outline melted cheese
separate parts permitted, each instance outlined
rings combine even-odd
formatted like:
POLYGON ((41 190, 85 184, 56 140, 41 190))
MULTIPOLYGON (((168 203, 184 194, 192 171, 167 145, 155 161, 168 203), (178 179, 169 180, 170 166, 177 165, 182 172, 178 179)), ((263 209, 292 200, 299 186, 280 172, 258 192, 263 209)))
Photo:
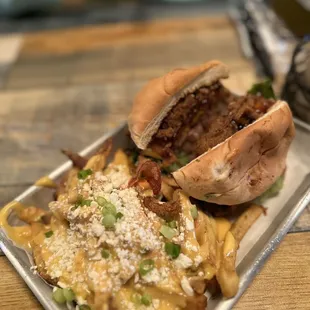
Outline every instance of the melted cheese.
POLYGON ((3 207, 0 212, 0 225, 4 230, 8 237, 18 246, 23 248, 30 249, 30 245, 29 243, 31 239, 32 236, 31 227, 27 225, 28 226, 12 226, 8 223, 8 219, 12 211, 19 212, 23 211, 25 207, 23 204, 17 201, 13 201, 4 207, 3 207))
POLYGON ((42 178, 38 179, 35 183, 36 186, 39 186, 49 188, 56 188, 57 186, 57 184, 51 179, 47 176, 43 176, 42 178))

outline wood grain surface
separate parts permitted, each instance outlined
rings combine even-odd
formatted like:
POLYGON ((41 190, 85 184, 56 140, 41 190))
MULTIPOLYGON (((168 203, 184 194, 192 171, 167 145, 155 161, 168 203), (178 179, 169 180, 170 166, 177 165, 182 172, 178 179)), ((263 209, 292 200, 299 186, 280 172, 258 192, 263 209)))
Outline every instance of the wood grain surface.
MULTIPOLYGON (((125 119, 136 91, 149 79, 162 74, 173 68, 198 64, 210 59, 220 59, 229 65, 232 73, 227 85, 238 92, 246 91, 256 78, 252 65, 242 57, 235 31, 226 17, 220 16, 213 18, 207 18, 87 27, 66 30, 26 34, 18 39, 18 44, 13 42, 19 51, 17 58, 13 63, 0 63, 5 69, 5 74, 0 77, 0 154, 1 161, 0 178, 0 205, 4 205, 20 193, 37 179, 51 171, 65 160, 58 150, 63 147, 80 150, 125 119)), ((310 291, 310 232, 289 234, 239 302, 235 309, 309 309, 310 291)), ((42 309, 5 257, 0 257, 0 268, 2 275, 0 282, 0 310, 42 309)), ((297 224, 298 230, 308 230, 310 226, 310 209, 307 209, 297 224)))
MULTIPOLYGON (((309 288, 310 284, 310 232, 308 233, 295 233, 287 235, 279 248, 273 253, 272 257, 266 264, 234 308, 237 310, 304 310, 309 309, 310 292, 309 288)), ((18 310, 29 309, 33 310, 42 308, 34 296, 20 277, 5 257, 0 257, 0 268, 2 275, 2 279, 0 282, 0 309, 11 310, 18 310)))

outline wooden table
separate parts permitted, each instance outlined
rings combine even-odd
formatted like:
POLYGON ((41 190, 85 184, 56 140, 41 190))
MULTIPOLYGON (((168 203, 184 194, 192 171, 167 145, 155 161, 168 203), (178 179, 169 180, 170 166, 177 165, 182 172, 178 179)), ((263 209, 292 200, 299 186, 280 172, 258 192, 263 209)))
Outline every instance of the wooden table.
MULTIPOLYGON (((225 84, 238 91, 244 91, 254 82, 255 76, 252 66, 242 57, 237 38, 232 26, 224 15, 212 18, 150 22, 87 27, 58 31, 0 37, 0 152, 1 164, 0 181, 0 205, 4 205, 31 184, 34 180, 47 173, 65 160, 58 150, 64 146, 75 150, 81 149, 126 118, 134 94, 146 80, 162 74, 172 68, 197 64, 210 59, 220 59, 231 67, 231 78, 225 84)), ((238 303, 235 309, 310 309, 310 233, 306 232, 310 227, 310 211, 308 208, 296 225, 302 232, 289 234, 238 303)), ((0 310, 41 309, 39 304, 5 257, 0 257, 0 310)))

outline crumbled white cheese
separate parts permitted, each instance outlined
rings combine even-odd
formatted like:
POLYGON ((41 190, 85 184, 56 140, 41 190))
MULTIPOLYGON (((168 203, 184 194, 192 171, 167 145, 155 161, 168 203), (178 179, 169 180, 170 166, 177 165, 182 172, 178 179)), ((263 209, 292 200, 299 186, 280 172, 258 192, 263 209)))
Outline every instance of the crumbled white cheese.
POLYGON ((92 231, 96 237, 99 237, 104 233, 105 229, 103 225, 97 222, 93 222, 91 227, 92 231))
POLYGON ((198 252, 198 247, 193 245, 190 241, 186 241, 185 246, 188 250, 195 252, 198 252))
POLYGON ((158 269, 155 268, 153 269, 149 272, 146 275, 142 276, 143 281, 147 283, 150 283, 154 284, 158 283, 161 279, 160 274, 158 270, 158 269))
POLYGON ((174 260, 174 262, 177 268, 181 269, 185 269, 191 267, 193 263, 193 261, 187 256, 182 253, 178 256, 178 258, 174 260))
POLYGON ((197 255, 194 259, 195 266, 199 266, 202 262, 203 261, 203 257, 201 255, 197 255))
POLYGON ((185 220, 186 229, 189 231, 195 230, 194 229, 194 222, 190 220, 187 218, 185 220))
POLYGON ((183 276, 181 282, 181 286, 183 290, 186 294, 186 295, 190 296, 194 296, 194 292, 190 284, 188 279, 186 278, 188 277, 183 276))

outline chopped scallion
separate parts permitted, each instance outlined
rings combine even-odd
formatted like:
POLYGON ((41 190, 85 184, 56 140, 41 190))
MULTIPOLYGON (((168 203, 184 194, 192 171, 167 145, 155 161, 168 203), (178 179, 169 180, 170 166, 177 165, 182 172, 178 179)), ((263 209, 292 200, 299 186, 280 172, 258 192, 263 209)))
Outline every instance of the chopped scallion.
POLYGON ((102 257, 106 259, 109 258, 110 254, 109 250, 105 249, 102 249, 101 253, 102 257))
POLYGON ((198 211, 196 206, 195 205, 193 206, 192 207, 190 211, 192 216, 194 220, 198 218, 198 211))
POLYGON ((176 230, 168 226, 164 225, 162 225, 160 229, 160 233, 166 238, 168 239, 172 239, 176 234, 176 230))
POLYGON ((85 179, 90 175, 93 173, 91 169, 87 169, 85 170, 81 170, 79 171, 77 176, 78 176, 79 179, 85 179))
POLYGON ((152 269, 153 271, 154 265, 155 265, 154 260, 150 259, 145 259, 147 260, 143 260, 140 264, 139 267, 139 272, 141 276, 143 276, 150 272, 152 269))
POLYGON ((173 228, 177 228, 177 223, 174 219, 172 222, 171 220, 168 224, 169 227, 173 228))
POLYGON ((115 205, 110 202, 103 197, 100 196, 96 198, 97 202, 102 208, 102 215, 111 214, 115 216, 117 212, 116 209, 115 205))
POLYGON ((132 293, 131 300, 134 304, 139 305, 141 301, 141 295, 137 293, 134 293, 133 295, 132 293))
POLYGON ((103 197, 102 196, 98 196, 96 199, 98 204, 103 207, 108 201, 103 197))
POLYGON ((67 302, 71 302, 75 299, 75 295, 72 289, 68 288, 64 288, 66 289, 63 289, 63 294, 67 302))
POLYGON ((88 199, 84 199, 82 196, 78 196, 76 203, 75 202, 74 210, 81 206, 85 206, 83 205, 90 206, 92 201, 93 200, 88 199))
POLYGON ((108 229, 110 228, 114 228, 115 223, 116 221, 116 217, 112 214, 107 214, 103 217, 102 222, 103 226, 106 226, 104 227, 108 229))
POLYGON ((53 235, 53 231, 49 231, 45 233, 45 237, 48 238, 49 238, 53 235))
POLYGON ((165 242, 165 252, 170 256, 171 256, 172 259, 176 259, 180 254, 181 249, 180 245, 172 243, 167 242, 166 244, 165 242))
POLYGON ((55 301, 56 302, 60 304, 64 304, 66 301, 66 299, 63 292, 63 289, 59 288, 58 288, 53 292, 52 296, 55 301))
POLYGON ((148 293, 147 295, 146 293, 142 295, 141 299, 141 303, 146 306, 150 306, 152 302, 152 298, 148 293))
POLYGON ((124 215, 120 212, 117 212, 116 215, 116 219, 121 219, 123 216, 124 215))

